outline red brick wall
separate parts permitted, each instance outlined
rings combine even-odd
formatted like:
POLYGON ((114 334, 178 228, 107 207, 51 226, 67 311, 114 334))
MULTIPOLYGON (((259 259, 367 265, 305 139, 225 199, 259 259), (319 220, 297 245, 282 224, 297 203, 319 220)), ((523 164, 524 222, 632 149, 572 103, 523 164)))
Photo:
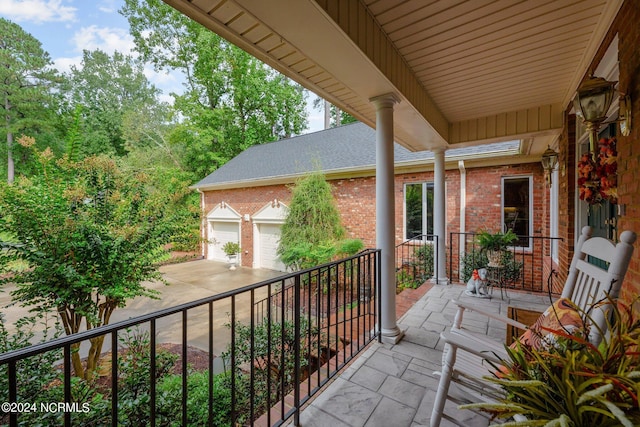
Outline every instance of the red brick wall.
POLYGON ((533 177, 533 234, 542 234, 544 225, 548 227, 548 216, 544 216, 544 193, 546 189, 541 166, 538 162, 520 165, 502 166, 497 166, 489 168, 471 169, 467 170, 466 227, 467 231, 475 231, 483 229, 493 232, 502 231, 501 224, 501 189, 503 177, 524 177, 529 176, 533 177))
MULTIPOLYGON (((632 230, 640 235, 640 170, 638 161, 640 154, 640 0, 626 0, 614 24, 614 29, 617 29, 619 36, 619 90, 631 96, 633 114, 631 132, 630 136, 618 136, 618 164, 619 202, 626 207, 626 213, 619 218, 618 230, 632 230)), ((623 285, 622 298, 628 301, 640 293, 640 251, 639 246, 636 242, 633 258, 629 268, 629 272, 623 285)))
MULTIPOLYGON (((239 213, 242 217, 247 214, 252 215, 256 213, 261 209, 269 202, 277 199, 287 204, 291 196, 290 190, 286 187, 281 185, 273 186, 242 188, 225 190, 211 191, 204 192, 204 203, 203 214, 205 215, 212 210, 215 206, 223 201, 239 213)), ((253 263, 253 225, 251 221, 245 221, 244 218, 241 221, 241 239, 240 243, 242 251, 241 262, 243 266, 251 267, 253 263)), ((207 257, 207 245, 204 243, 204 256, 207 257)))
POLYGON ((557 269, 558 273, 558 283, 565 283, 574 249, 575 235, 575 208, 576 188, 575 171, 576 165, 575 161, 576 153, 576 116, 567 114, 565 114, 564 127, 559 143, 559 194, 558 207, 559 211, 558 236, 564 240, 558 245, 558 252, 559 264, 557 269))
MULTIPOLYGON (((499 229, 500 213, 501 176, 534 176, 534 230, 539 233, 546 218, 543 214, 543 196, 544 184, 540 163, 513 166, 486 167, 467 170, 467 231, 475 231, 481 228, 499 229)), ((330 180, 343 223, 349 237, 362 239, 366 247, 376 247, 375 177, 330 180)), ((270 201, 277 199, 288 205, 291 197, 290 189, 283 185, 211 191, 205 192, 205 206, 203 210, 205 215, 219 203, 224 201, 242 216, 255 214, 270 201)), ((446 233, 460 232, 460 172, 456 169, 446 171, 446 233)), ((395 175, 395 225, 396 243, 401 243, 404 239, 403 191, 405 183, 433 182, 433 173, 429 171, 395 175)), ((253 231, 252 222, 242 220, 241 227, 242 265, 251 267, 253 262, 253 231)), ((448 242, 448 234, 444 240, 448 242)))
MULTIPOLYGON (((640 235, 640 171, 639 167, 640 151, 640 24, 640 0, 626 0, 622 6, 598 52, 592 61, 590 69, 594 69, 617 33, 619 41, 618 49, 619 57, 619 91, 631 95, 633 115, 630 136, 618 136, 618 182, 619 204, 624 207, 625 213, 619 217, 618 230, 631 230, 640 235)), ((562 202, 571 204, 575 197, 575 183, 573 179, 575 171, 575 138, 570 135, 561 142, 561 151, 566 154, 565 159, 569 161, 567 168, 568 188, 560 195, 561 211, 565 211, 562 202)), ((633 257, 622 290, 622 299, 628 301, 640 294, 640 248, 636 242, 633 257)), ((569 242, 573 243, 573 218, 565 213, 562 224, 565 235, 572 237, 569 242)), ((566 207, 570 213, 574 211, 570 205, 566 207)), ((570 116, 569 121, 569 133, 572 129, 570 116)))

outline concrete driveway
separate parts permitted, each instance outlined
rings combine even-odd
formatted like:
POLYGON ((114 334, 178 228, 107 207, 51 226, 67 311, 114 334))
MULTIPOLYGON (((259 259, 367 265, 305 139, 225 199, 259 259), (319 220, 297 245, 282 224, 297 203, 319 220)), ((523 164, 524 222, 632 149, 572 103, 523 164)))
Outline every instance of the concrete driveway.
MULTIPOLYGON (((132 300, 124 307, 115 310, 110 321, 111 325, 116 322, 196 300, 280 276, 282 272, 270 270, 241 267, 231 271, 226 263, 204 260, 199 260, 164 266, 160 269, 168 285, 158 282, 146 284, 148 288, 160 291, 159 300, 139 297, 132 300)), ((190 310, 188 318, 188 344, 206 350, 208 346, 208 306, 200 309, 190 310)), ((229 331, 224 325, 229 322, 230 302, 226 301, 214 304, 214 353, 219 354, 229 341, 229 331)), ((174 315, 157 321, 158 342, 180 343, 182 339, 181 315, 174 315)), ((13 322, 28 314, 28 310, 16 304, 12 305, 10 295, 12 287, 6 286, 0 294, 0 308, 5 318, 7 329, 14 331, 13 322)), ((237 298, 236 305, 238 320, 242 321, 249 318, 248 315, 250 306, 248 296, 237 298)), ((266 297, 266 291, 255 293, 256 300, 266 297)), ((107 338, 103 350, 108 351, 110 346, 107 338)), ((42 335, 37 333, 36 340, 42 335)))

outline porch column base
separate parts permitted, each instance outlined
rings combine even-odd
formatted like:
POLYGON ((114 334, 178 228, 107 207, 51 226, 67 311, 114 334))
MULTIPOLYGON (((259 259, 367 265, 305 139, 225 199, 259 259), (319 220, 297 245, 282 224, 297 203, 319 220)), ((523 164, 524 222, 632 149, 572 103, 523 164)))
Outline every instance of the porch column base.
POLYGON ((381 339, 382 343, 395 345, 401 341, 405 334, 403 330, 402 330, 396 326, 395 328, 391 329, 382 329, 381 334, 381 339))
POLYGON ((429 281, 433 284, 438 285, 445 285, 445 286, 449 284, 449 281, 447 277, 442 277, 438 278, 434 277, 429 281))

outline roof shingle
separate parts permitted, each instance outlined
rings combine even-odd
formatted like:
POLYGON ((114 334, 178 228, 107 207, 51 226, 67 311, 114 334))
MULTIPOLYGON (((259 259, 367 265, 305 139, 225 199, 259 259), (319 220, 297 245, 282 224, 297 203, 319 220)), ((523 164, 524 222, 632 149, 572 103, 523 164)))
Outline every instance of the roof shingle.
MULTIPOLYGON (((193 186, 192 188, 200 188, 214 185, 231 184, 290 176, 298 176, 316 170, 321 170, 326 173, 352 169, 355 170, 376 167, 375 130, 360 122, 250 147, 193 186)), ((451 149, 446 152, 446 157, 480 155, 492 152, 513 152, 518 150, 520 141, 510 141, 463 148, 451 149)), ((396 143, 394 149, 396 166, 404 162, 427 161, 435 157, 431 151, 411 152, 396 143)))

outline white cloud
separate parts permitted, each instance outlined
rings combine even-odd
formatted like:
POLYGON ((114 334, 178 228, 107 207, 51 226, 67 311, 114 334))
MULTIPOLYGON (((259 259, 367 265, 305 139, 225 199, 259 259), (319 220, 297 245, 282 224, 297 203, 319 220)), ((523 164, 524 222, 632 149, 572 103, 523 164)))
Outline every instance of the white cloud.
POLYGON ((99 49, 111 55, 115 51, 136 56, 133 51, 134 45, 133 37, 124 28, 117 28, 99 27, 95 25, 82 28, 75 33, 71 40, 79 52, 86 50, 93 51, 99 49))
POLYGON ((61 22, 76 21, 76 8, 62 5, 62 0, 2 0, 0 3, 0 15, 7 17, 17 22, 32 22, 40 24, 47 22, 61 22))
POLYGON ((98 9, 102 12, 109 13, 113 13, 117 11, 118 7, 116 1, 117 0, 103 0, 99 6, 98 5, 98 9))
POLYGON ((54 66, 57 70, 61 72, 68 73, 71 71, 71 66, 80 67, 82 60, 82 56, 75 56, 77 57, 63 58, 57 58, 52 62, 54 62, 54 66))

